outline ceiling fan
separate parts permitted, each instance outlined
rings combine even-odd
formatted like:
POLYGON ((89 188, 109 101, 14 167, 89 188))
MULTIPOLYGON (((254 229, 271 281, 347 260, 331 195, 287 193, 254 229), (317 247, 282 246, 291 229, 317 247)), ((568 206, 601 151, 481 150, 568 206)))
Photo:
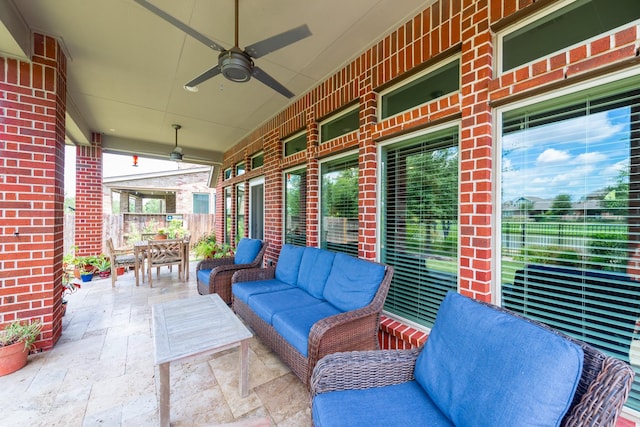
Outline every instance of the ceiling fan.
POLYGON ((255 65, 253 60, 294 43, 311 35, 310 28, 305 24, 248 46, 243 50, 239 48, 238 37, 239 31, 238 6, 239 0, 235 0, 235 45, 229 49, 224 48, 204 35, 145 0, 133 0, 148 10, 212 49, 220 52, 217 64, 184 85, 187 90, 196 91, 199 84, 221 74, 229 80, 235 82, 245 82, 254 77, 259 81, 286 97, 291 98, 294 94, 259 67, 255 65))

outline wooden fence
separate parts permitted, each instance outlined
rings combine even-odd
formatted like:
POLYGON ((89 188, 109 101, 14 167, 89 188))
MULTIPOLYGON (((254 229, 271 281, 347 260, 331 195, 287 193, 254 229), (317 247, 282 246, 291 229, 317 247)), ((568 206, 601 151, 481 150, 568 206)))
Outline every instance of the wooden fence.
MULTIPOLYGON (((108 238, 112 238, 115 246, 120 247, 126 244, 127 237, 125 232, 128 228, 125 223, 125 217, 121 214, 103 214, 103 253, 106 253, 106 242, 108 238)), ((192 242, 196 241, 201 235, 212 233, 215 229, 215 214, 180 214, 187 230, 192 237, 192 242)), ((75 241, 75 214, 66 214, 64 224, 64 254, 69 253, 75 241)), ((132 214, 127 214, 127 221, 132 221, 132 214)), ((149 217, 149 214, 140 214, 140 216, 149 217)), ((161 227, 166 225, 159 221, 161 227)), ((140 218, 134 218, 137 223, 140 218)), ((163 218, 167 215, 163 213, 163 218)))

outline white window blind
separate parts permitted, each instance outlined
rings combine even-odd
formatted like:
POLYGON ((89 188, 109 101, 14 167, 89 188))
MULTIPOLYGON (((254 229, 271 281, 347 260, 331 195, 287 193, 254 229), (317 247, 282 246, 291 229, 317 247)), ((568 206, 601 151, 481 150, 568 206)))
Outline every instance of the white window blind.
POLYGON ((306 246, 306 193, 307 177, 305 169, 295 170, 284 174, 285 180, 285 243, 306 246))
MULTIPOLYGON (((592 90, 590 96, 582 95, 527 107, 503 114, 502 139, 501 262, 502 299, 505 307, 548 324, 617 357, 637 365, 639 355, 630 351, 640 310, 639 256, 640 234, 640 90, 595 94, 599 90, 592 90)), ((627 405, 640 410, 640 387, 637 378, 627 405)))
POLYGON ((428 326, 432 326, 436 313, 447 290, 457 290, 458 238, 458 128, 454 127, 442 131, 411 138, 405 141, 385 147, 384 154, 383 232, 382 261, 394 267, 395 272, 385 306, 386 310, 409 320, 428 326))

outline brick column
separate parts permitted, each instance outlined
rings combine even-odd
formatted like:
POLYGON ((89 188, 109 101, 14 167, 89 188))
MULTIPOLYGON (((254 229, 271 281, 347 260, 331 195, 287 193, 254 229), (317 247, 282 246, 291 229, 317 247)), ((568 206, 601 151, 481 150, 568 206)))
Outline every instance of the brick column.
POLYGON ((76 243, 79 255, 96 255, 101 253, 103 245, 102 240, 103 209, 102 188, 103 170, 101 142, 101 135, 93 132, 91 146, 78 146, 76 154, 76 196, 75 229, 76 243))
POLYGON ((36 349, 49 350, 60 337, 62 321, 62 289, 61 282, 63 247, 64 157, 66 90, 66 59, 56 39, 34 33, 34 54, 30 62, 0 57, 0 216, 2 220, 0 227, 0 324, 19 319, 37 319, 43 322, 42 334, 36 342, 36 349))

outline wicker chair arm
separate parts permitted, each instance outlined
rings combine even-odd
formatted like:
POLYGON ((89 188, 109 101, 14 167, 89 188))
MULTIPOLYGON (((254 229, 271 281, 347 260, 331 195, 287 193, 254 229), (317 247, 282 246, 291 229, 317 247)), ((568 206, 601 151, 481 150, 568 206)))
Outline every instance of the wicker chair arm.
POLYGON ((232 283, 244 282, 248 282, 262 280, 267 280, 275 278, 275 267, 269 267, 267 268, 255 268, 238 270, 232 277, 232 283))
POLYGON ((310 384, 311 398, 318 394, 334 391, 354 389, 364 389, 374 387, 380 387, 397 384, 413 380, 415 363, 421 349, 405 350, 359 351, 335 353, 326 356, 318 362, 313 372, 310 384))
POLYGON ((217 267, 223 265, 233 265, 234 261, 234 257, 221 257, 223 258, 209 259, 205 259, 199 262, 196 266, 196 271, 209 269, 212 270, 217 267))

